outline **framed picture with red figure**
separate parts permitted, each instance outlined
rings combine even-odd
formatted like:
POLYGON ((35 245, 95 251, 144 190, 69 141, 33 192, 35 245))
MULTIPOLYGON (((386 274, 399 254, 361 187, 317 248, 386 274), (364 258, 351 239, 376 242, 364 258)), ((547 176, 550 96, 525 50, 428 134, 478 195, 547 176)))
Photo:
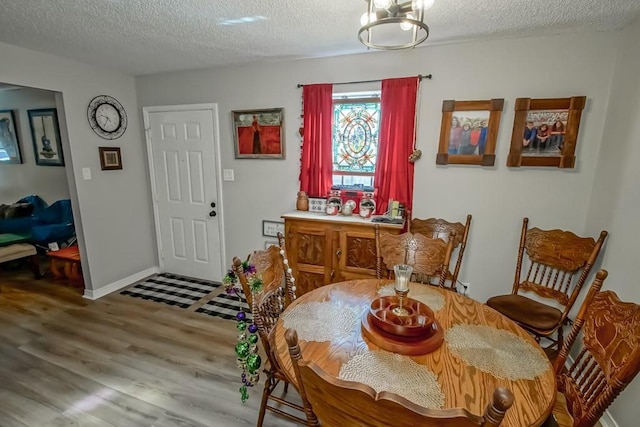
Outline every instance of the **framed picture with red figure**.
POLYGON ((283 128, 284 122, 284 112, 283 108, 268 109, 232 111, 235 151, 235 159, 285 159, 285 149, 283 128))

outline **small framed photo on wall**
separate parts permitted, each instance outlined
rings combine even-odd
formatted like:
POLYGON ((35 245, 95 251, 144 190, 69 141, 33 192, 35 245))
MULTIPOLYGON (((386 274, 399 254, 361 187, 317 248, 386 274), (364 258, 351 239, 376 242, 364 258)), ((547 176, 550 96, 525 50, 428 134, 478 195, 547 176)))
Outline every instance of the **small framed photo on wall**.
POLYGON ((16 125, 14 112, 11 110, 0 110, 0 164, 22 164, 22 158, 20 148, 19 138, 16 125))
POLYGON ((57 109, 38 109, 34 110, 28 110, 29 119, 34 149, 36 164, 43 166, 64 166, 64 161, 57 113, 57 109))
POLYGON ((495 153, 497 137, 501 116, 504 104, 504 99, 493 99, 489 100, 465 101, 443 100, 441 130, 438 153, 436 161, 437 165, 458 164, 493 166, 495 162, 495 153))
POLYGON ((575 152, 582 111, 586 103, 586 96, 575 96, 577 97, 541 99, 521 98, 516 99, 514 121, 510 150, 506 165, 510 167, 531 166, 547 166, 563 168, 573 168, 575 164, 575 152))
POLYGON ((99 147, 100 161, 102 170, 119 170, 123 169, 122 164, 121 155, 121 151, 119 147, 99 147))

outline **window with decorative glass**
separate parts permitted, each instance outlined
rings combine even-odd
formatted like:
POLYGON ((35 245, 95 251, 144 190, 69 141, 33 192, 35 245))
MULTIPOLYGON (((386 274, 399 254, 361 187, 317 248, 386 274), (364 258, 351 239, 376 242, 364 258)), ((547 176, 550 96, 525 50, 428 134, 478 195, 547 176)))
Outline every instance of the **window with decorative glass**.
POLYGON ((333 108, 333 136, 332 140, 333 158, 333 185, 342 187, 357 186, 373 187, 375 170, 378 151, 378 139, 380 120, 380 103, 379 92, 366 97, 341 94, 334 95, 333 108))

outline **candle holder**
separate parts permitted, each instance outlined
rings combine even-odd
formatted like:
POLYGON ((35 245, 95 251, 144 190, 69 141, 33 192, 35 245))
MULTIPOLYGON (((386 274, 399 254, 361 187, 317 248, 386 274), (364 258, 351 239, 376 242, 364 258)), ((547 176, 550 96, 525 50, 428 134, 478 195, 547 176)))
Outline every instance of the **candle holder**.
POLYGON ((399 305, 392 310, 395 315, 402 316, 406 316, 410 314, 408 310, 404 306, 404 301, 407 297, 409 290, 409 283, 413 268, 409 265, 406 264, 394 265, 395 280, 395 284, 394 288, 399 300, 399 305))

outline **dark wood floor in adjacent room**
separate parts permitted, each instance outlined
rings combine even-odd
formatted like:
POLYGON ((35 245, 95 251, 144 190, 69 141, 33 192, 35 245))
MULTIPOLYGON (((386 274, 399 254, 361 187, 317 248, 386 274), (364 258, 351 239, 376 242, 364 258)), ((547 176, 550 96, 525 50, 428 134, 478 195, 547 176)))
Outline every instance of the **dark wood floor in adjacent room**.
MULTIPOLYGON (((234 322, 135 298, 113 294, 95 301, 83 300, 80 291, 46 279, 35 281, 27 271, 0 271, 0 427, 93 426, 137 427, 148 426, 255 426, 263 383, 258 385, 245 405, 241 404, 238 390, 240 383, 233 350, 236 338, 236 330, 234 322)), ((266 426, 289 426, 294 425, 267 413, 266 426)))

